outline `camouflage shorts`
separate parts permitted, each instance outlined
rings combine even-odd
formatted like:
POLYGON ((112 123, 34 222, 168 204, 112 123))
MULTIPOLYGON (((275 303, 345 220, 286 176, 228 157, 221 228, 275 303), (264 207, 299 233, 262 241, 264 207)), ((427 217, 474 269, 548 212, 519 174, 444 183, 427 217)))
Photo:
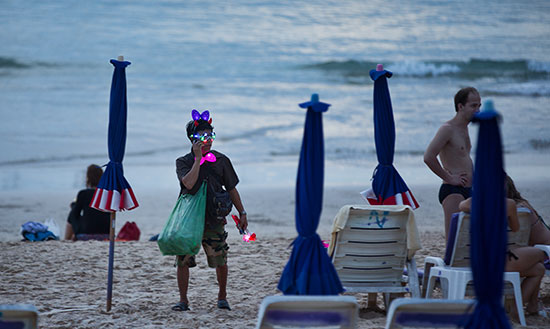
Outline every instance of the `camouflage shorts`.
MULTIPOLYGON (((211 228, 205 228, 203 235, 202 246, 207 257, 208 267, 214 268, 228 264, 227 263, 227 255, 229 247, 226 242, 228 234, 224 229, 224 225, 222 224, 211 228)), ((195 267, 196 265, 195 256, 191 255, 181 255, 176 257, 176 266, 182 266, 195 267)))

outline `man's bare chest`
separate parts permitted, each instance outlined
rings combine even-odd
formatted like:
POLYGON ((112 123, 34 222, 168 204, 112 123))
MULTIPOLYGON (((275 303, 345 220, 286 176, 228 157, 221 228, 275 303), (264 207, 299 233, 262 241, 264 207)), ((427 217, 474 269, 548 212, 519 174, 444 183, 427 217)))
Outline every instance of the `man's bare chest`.
POLYGON ((458 131, 453 134, 447 145, 447 153, 453 153, 463 155, 469 155, 471 148, 471 144, 469 136, 467 129, 466 131, 458 131))

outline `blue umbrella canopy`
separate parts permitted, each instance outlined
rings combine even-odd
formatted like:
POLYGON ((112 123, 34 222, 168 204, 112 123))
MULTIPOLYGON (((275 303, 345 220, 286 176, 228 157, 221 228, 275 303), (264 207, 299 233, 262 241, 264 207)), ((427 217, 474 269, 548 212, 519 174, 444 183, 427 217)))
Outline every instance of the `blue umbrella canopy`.
POLYGON ((111 87, 109 112, 108 143, 109 161, 98 185, 90 206, 96 209, 109 212, 114 212, 124 210, 130 210, 139 206, 131 187, 124 176, 122 163, 125 151, 126 140, 127 108, 126 77, 125 68, 132 63, 125 61, 119 61, 114 59, 110 61, 114 68, 111 87))
POLYGON ((484 105, 484 111, 479 113, 474 117, 473 122, 479 123, 479 130, 476 153, 473 186, 471 214, 471 264, 475 290, 478 303, 466 328, 511 328, 501 302, 502 298, 503 278, 507 245, 507 221, 505 196, 505 173, 503 167, 502 149, 500 132, 498 123, 499 115, 493 109, 492 102, 488 101, 484 105))
POLYGON ((382 69, 381 63, 376 70, 371 70, 370 75, 374 82, 373 100, 374 116, 374 130, 376 151, 378 163, 373 176, 371 189, 362 193, 370 204, 377 205, 392 205, 401 204, 408 205, 415 209, 420 207, 404 181, 399 174, 393 165, 394 152, 395 148, 395 128, 392 105, 387 81, 394 73, 382 69))
POLYGON ((90 205, 93 208, 111 213, 110 237, 108 267, 107 300, 107 311, 111 310, 113 278, 114 258, 114 243, 116 212, 124 210, 130 210, 139 206, 132 189, 124 177, 122 162, 124 156, 126 140, 127 110, 127 97, 125 68, 132 63, 123 60, 122 56, 117 60, 109 60, 114 67, 110 95, 108 137, 108 145, 109 161, 97 187, 90 205))
POLYGON ((306 118, 300 156, 296 186, 296 204, 295 213, 298 236, 294 241, 290 259, 285 267, 277 287, 286 295, 337 295, 344 290, 334 267, 319 236, 316 232, 319 222, 322 206, 324 175, 324 148, 322 118, 322 113, 327 111, 330 105, 320 102, 317 94, 313 94, 310 102, 300 103, 300 107, 307 108, 306 118))

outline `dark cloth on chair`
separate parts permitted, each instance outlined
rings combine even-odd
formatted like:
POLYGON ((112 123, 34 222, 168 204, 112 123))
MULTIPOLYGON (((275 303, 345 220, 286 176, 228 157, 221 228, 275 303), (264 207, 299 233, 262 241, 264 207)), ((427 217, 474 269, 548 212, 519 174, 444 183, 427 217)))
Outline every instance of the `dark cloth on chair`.
POLYGON ((451 218, 448 237, 444 259, 444 261, 446 265, 450 265, 450 263, 454 246, 456 238, 458 226, 458 222, 460 213, 453 213, 451 218))

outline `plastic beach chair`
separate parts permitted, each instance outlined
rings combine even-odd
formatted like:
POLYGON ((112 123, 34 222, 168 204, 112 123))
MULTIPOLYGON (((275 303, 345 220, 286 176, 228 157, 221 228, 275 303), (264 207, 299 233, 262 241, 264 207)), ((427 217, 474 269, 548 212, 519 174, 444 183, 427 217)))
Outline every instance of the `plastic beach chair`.
MULTIPOLYGON (((451 219, 449 237, 444 258, 429 256, 425 258, 425 260, 422 296, 426 295, 427 280, 428 280, 431 267, 434 266, 470 267, 470 216, 465 213, 454 213, 451 219)), ((528 245, 530 230, 528 215, 531 211, 526 208, 518 208, 518 219, 520 223, 520 228, 518 232, 512 232, 508 227, 508 241, 507 245, 509 249, 516 246, 521 247, 528 245)), ((446 283, 442 282, 444 297, 446 292, 446 283)))
MULTIPOLYGON (((550 245, 546 245, 536 244, 538 245, 534 245, 534 247, 540 249, 545 252, 546 256, 550 258, 550 245)), ((546 276, 550 276, 550 269, 546 262, 545 264, 546 270, 545 272, 546 276)))
MULTIPOLYGON (((472 295, 472 290, 469 286, 473 283, 473 279, 470 264, 470 215, 466 213, 461 212, 456 223, 452 222, 449 242, 448 247, 452 246, 451 253, 447 252, 446 262, 438 257, 426 257, 425 262, 424 280, 425 296, 429 299, 435 286, 435 279, 440 277, 444 298, 453 299, 463 299, 466 294, 472 295)), ((505 285, 504 294, 514 296, 519 319, 521 325, 526 326, 525 322, 521 291, 521 280, 518 272, 504 272, 504 281, 505 285)), ((528 242, 530 230, 530 226, 527 211, 518 209, 518 217, 520 224, 520 230, 517 232, 508 231, 508 247, 519 246, 526 246, 528 242)))
POLYGON ((16 304, 10 305, 2 304, 0 307, 0 328, 5 329, 33 329, 38 328, 38 312, 35 306, 28 304, 16 304))
POLYGON ((475 300, 429 300, 418 298, 399 298, 392 302, 389 309, 386 321, 386 329, 411 328, 463 328, 474 310, 475 300))
POLYGON ((357 324, 359 306, 356 299, 352 296, 268 296, 261 302, 256 329, 280 328, 356 328, 357 324))
POLYGON ((331 242, 334 246, 334 250, 331 256, 336 270, 343 285, 347 292, 370 293, 385 293, 386 310, 389 306, 390 293, 411 293, 412 297, 421 297, 415 260, 408 247, 409 230, 416 229, 412 209, 408 206, 344 206, 349 208, 349 213, 341 225, 342 229, 334 235, 331 242), (403 269, 406 265, 407 272, 415 275, 403 276, 403 269), (413 221, 413 226, 409 226, 407 221, 413 221))
MULTIPOLYGON (((425 288, 431 266, 439 266, 470 267, 470 216, 466 213, 455 213, 451 219, 449 237, 444 258, 429 256, 425 258, 424 279, 423 287, 425 288)), ((508 227, 508 241, 507 243, 508 249, 516 247, 523 247, 528 245, 530 230, 528 215, 531 211, 526 208, 518 208, 518 219, 520 223, 520 229, 516 232, 512 232, 508 227)), ((422 294, 425 297, 425 289, 422 294)))

